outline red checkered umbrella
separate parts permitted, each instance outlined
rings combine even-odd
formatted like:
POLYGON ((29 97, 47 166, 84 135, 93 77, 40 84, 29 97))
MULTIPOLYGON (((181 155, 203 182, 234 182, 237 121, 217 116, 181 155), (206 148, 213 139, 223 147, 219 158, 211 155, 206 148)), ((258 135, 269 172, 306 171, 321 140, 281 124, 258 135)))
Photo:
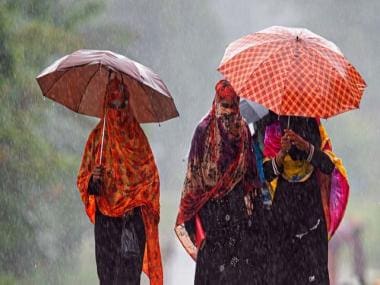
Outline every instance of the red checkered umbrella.
POLYGON ((240 96, 261 104, 280 115, 288 115, 326 118, 353 109, 358 108, 366 83, 358 72, 343 55, 335 44, 306 29, 274 26, 236 40, 228 46, 218 70, 225 76, 240 96))

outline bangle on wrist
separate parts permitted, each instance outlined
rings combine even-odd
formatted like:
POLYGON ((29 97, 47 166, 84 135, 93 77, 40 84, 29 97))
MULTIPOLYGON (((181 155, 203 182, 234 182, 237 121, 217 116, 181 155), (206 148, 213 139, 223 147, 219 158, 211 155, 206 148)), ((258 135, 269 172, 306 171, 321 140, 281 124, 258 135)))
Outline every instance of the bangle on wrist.
POLYGON ((272 167, 274 172, 276 176, 280 175, 280 170, 279 172, 278 167, 276 161, 276 157, 274 157, 271 161, 272 163, 272 167))
POLYGON ((274 158, 276 165, 276 166, 280 165, 279 160, 281 158, 278 158, 282 155, 281 154, 277 154, 274 158))
POLYGON ((309 151, 307 159, 308 162, 311 162, 314 152, 314 147, 313 145, 309 143, 309 151))

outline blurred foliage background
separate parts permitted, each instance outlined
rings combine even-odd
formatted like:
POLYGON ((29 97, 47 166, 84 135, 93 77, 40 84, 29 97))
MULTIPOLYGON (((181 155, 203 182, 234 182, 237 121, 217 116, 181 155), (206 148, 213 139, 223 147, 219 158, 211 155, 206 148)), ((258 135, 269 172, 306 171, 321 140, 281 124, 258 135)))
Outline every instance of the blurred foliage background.
MULTIPOLYGON (((380 100, 377 94, 380 90, 377 78, 380 70, 378 29, 380 25, 380 2, 375 0, 361 1, 348 0, 326 1, 250 1, 246 0, 226 1, 112 0, 108 1, 72 0, 0 0, 0 237, 0 284, 90 284, 97 281, 96 274, 92 227, 84 213, 75 182, 84 144, 90 131, 96 124, 96 119, 76 115, 51 101, 43 99, 35 79, 36 75, 56 59, 79 48, 111 49, 151 67, 163 78, 172 93, 181 117, 160 125, 145 125, 161 175, 161 195, 162 215, 160 229, 164 260, 165 284, 192 284, 194 265, 175 240, 173 229, 185 170, 185 162, 193 131, 197 123, 209 109, 213 98, 215 83, 221 76, 215 71, 226 46, 232 40, 272 25, 303 26, 335 42, 366 79, 368 87, 359 110, 350 112, 324 122, 332 137, 335 150, 344 160, 350 177, 351 193, 347 217, 359 221, 363 226, 363 239, 365 248, 368 280, 380 278, 380 250, 378 246, 380 231, 377 220, 380 216, 380 203, 378 186, 380 129, 378 108, 380 100)), ((342 280, 353 280, 349 265, 350 251, 346 250, 342 255, 342 280)))

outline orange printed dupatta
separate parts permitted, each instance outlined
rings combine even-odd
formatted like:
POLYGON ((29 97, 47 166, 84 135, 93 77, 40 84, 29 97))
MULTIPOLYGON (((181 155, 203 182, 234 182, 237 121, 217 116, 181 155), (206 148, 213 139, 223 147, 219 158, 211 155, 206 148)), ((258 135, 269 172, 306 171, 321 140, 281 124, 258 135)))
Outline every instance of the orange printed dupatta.
POLYGON ((107 111, 102 163, 105 169, 101 195, 97 196, 87 194, 92 171, 99 161, 101 144, 103 119, 90 134, 84 152, 77 180, 77 184, 86 212, 92 223, 96 223, 95 218, 96 207, 102 214, 113 217, 119 217, 136 207, 141 207, 146 235, 146 243, 143 270, 148 276, 152 285, 158 285, 163 284, 163 277, 158 233, 159 213, 159 175, 149 143, 143 131, 136 120, 132 117, 120 125, 120 116, 126 115, 111 109, 107 111))

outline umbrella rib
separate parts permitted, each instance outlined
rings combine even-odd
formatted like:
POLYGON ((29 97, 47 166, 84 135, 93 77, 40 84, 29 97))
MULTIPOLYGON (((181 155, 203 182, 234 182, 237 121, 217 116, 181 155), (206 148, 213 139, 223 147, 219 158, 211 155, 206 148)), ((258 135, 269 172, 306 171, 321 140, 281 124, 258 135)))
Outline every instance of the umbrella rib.
MULTIPOLYGON (((322 53, 318 49, 313 46, 309 44, 308 43, 308 47, 316 53, 324 60, 328 62, 329 62, 329 59, 322 53)), ((331 65, 331 66, 336 73, 339 74, 339 75, 344 81, 350 85, 350 87, 357 87, 359 89, 356 83, 354 84, 350 84, 346 77, 345 77, 336 69, 334 65, 331 65), (355 86, 352 86, 353 85, 355 86)), ((337 55, 341 57, 346 61, 348 61, 344 58, 345 57, 338 54, 337 55)))
MULTIPOLYGON (((288 85, 289 84, 284 84, 288 81, 288 77, 286 76, 284 76, 282 80, 282 83, 283 85, 281 89, 284 90, 285 95, 286 93, 286 88, 288 85)), ((282 109, 284 98, 286 96, 281 96, 281 101, 279 105, 279 110, 280 110, 278 115, 282 114, 283 113, 284 113, 282 109)), ((286 71, 287 74, 290 68, 289 66, 286 71)))
MULTIPOLYGON (((289 85, 284 83, 287 81, 288 81, 288 77, 286 76, 283 81, 283 88, 287 88, 285 87, 289 85)), ((317 78, 316 72, 313 70, 311 70, 313 78, 317 78)), ((296 60, 295 57, 291 57, 290 59, 293 63, 296 60)), ((306 61, 310 62, 310 58, 308 57, 303 57, 306 61)), ((282 101, 283 103, 284 97, 284 95, 281 99, 281 103, 280 106, 283 106, 282 101)), ((289 67, 286 72, 287 73, 292 65, 291 63, 289 66, 289 67)), ((281 110, 281 113, 285 113, 286 112, 285 110, 281 110)), ((307 49, 304 45, 303 49, 305 50, 307 49)), ((285 92, 286 94, 286 90, 284 90, 285 92)), ((296 113, 295 115, 297 115, 296 113)))
MULTIPOLYGON (((160 123, 160 119, 154 106, 153 101, 154 96, 153 95, 153 91, 152 89, 148 87, 148 91, 150 95, 150 99, 151 99, 150 101, 152 110, 154 114, 156 117, 158 123, 160 123)), ((147 85, 140 83, 145 86, 147 85)))
MULTIPOLYGON (((333 66, 332 65, 333 70, 339 75, 339 77, 349 86, 350 94, 355 97, 357 96, 355 95, 358 91, 356 84, 352 84, 346 77, 342 76, 338 70, 333 66)), ((328 61, 327 60, 318 50, 313 47, 310 47, 310 49, 322 58, 322 60, 328 61)), ((315 79, 317 77, 315 71, 312 71, 314 75, 315 79)), ((325 74, 327 73, 323 70, 322 69, 323 74, 325 74)), ((305 60, 310 61, 309 57, 305 60)), ((342 100, 343 99, 339 100, 342 101, 342 100)))
POLYGON ((68 68, 67 70, 63 70, 65 71, 60 75, 58 79, 54 81, 47 91, 44 94, 44 95, 46 98, 49 93, 60 79, 70 70, 68 68))
MULTIPOLYGON (((312 69, 310 69, 310 70, 312 74, 312 78, 314 78, 314 79, 318 77, 316 71, 312 69)), ((311 61, 310 57, 306 56, 304 57, 303 57, 305 61, 309 62, 309 65, 313 65, 313 63, 311 61)), ((318 54, 321 58, 322 56, 322 60, 327 60, 327 59, 323 57, 320 53, 318 53, 316 49, 313 48, 312 50, 313 52, 317 52, 317 56, 318 54)), ((306 51, 306 54, 308 54, 306 45, 302 48, 306 51)), ((324 70, 321 70, 324 75, 323 77, 325 78, 326 76, 326 74, 324 70)), ((292 61, 296 60, 294 59, 296 58, 291 58, 292 61)), ((283 86, 285 87, 288 85, 286 84, 283 86)), ((291 63, 290 66, 292 65, 291 63)), ((287 76, 286 79, 287 81, 287 76)), ((327 116, 322 116, 325 117, 327 116)), ((324 99, 326 99, 325 97, 324 99)))
POLYGON ((260 63, 254 70, 246 79, 244 82, 245 85, 246 83, 260 67, 266 63, 271 57, 276 55, 281 49, 286 48, 292 43, 290 42, 285 45, 281 46, 280 47, 275 50, 277 51, 272 52, 267 58, 260 62, 260 63))
POLYGON ((76 112, 80 113, 79 112, 79 109, 83 100, 83 98, 85 94, 88 87, 92 80, 98 72, 100 70, 101 64, 102 63, 98 63, 99 67, 95 71, 90 77, 84 89, 84 92, 82 92, 81 97, 79 101, 78 108, 77 106, 76 112))
MULTIPOLYGON (((249 49, 253 48, 262 47, 262 46, 272 44, 274 42, 279 42, 284 41, 286 42, 288 40, 282 39, 278 39, 280 40, 275 40, 269 41, 259 44, 255 46, 250 46, 244 49, 239 51, 239 52, 235 54, 231 57, 225 60, 224 61, 222 57, 222 65, 217 69, 219 69, 228 62, 229 62, 235 58, 236 57, 240 55, 244 52, 245 52, 249 49)), ((268 57, 272 55, 274 53, 272 52, 268 57)), ((277 52, 277 50, 273 51, 276 52, 277 52)))
MULTIPOLYGON (((307 47, 314 51, 316 53, 322 58, 326 61, 329 61, 328 55, 323 54, 319 49, 314 46, 314 45, 318 45, 316 44, 306 43, 307 47)), ((341 57, 346 61, 347 61, 343 56, 331 50, 333 52, 340 57, 341 57)), ((340 72, 332 65, 331 65, 334 69, 334 70, 340 74, 340 72)), ((327 49, 327 48, 322 46, 323 49, 327 49)))
MULTIPOLYGON (((65 68, 63 71, 63 72, 59 77, 58 79, 54 81, 52 85, 50 86, 46 92, 44 92, 45 97, 47 97, 48 94, 55 85, 60 81, 62 77, 68 73, 70 71, 74 69, 72 68, 65 68)), ((82 67, 90 64, 80 64, 82 65, 78 65, 74 66, 75 68, 82 67)))

